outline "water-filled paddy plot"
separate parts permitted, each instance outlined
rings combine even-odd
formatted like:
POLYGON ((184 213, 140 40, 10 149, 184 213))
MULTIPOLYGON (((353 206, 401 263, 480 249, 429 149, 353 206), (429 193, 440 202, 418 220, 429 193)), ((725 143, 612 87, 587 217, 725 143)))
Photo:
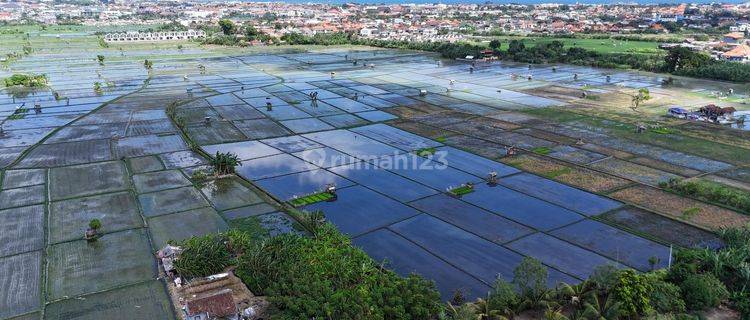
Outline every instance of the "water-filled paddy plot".
MULTIPOLYGON (((583 86, 571 78, 575 72, 590 86, 604 85, 604 70, 566 66, 553 73, 548 65, 533 69, 534 81, 513 81, 509 74, 528 71, 525 64, 493 63, 470 75, 464 63, 450 62, 438 66, 431 55, 389 50, 330 49, 321 52, 256 55, 242 52, 230 58, 208 49, 178 51, 161 49, 132 52, 124 49, 121 58, 101 66, 79 63, 92 57, 80 50, 67 49, 71 56, 42 52, 16 62, 12 67, 48 74, 51 88, 19 97, 0 89, 0 120, 10 116, 20 104, 41 105, 41 110, 4 122, 0 143, 0 288, 0 319, 43 313, 46 319, 115 319, 119 318, 168 319, 175 317, 162 283, 157 278, 153 253, 168 242, 220 231, 254 218, 272 234, 301 231, 278 204, 325 192, 336 192, 322 201, 299 202, 300 210, 318 210, 367 253, 404 276, 414 271, 434 281, 446 300, 459 288, 470 299, 484 296, 498 276, 508 280, 524 256, 534 257, 550 268, 549 284, 581 281, 600 263, 648 271, 651 261, 662 267, 669 259, 669 246, 716 247, 722 244, 708 229, 749 222, 750 218, 718 206, 681 200, 675 195, 647 187, 669 179, 711 172, 714 177, 747 183, 749 174, 734 162, 617 137, 575 121, 558 124, 522 111, 571 106, 569 100, 535 94, 536 90, 551 83, 569 87, 583 86), (207 156, 228 152, 238 155, 237 177, 199 182, 193 174, 211 165, 207 156), (90 219, 102 221, 98 240, 90 244, 82 238, 90 219), (167 53, 150 74, 142 67, 143 54, 167 53), (115 84, 99 95, 91 90, 93 82, 102 81, 96 72, 115 84), (374 61, 376 68, 353 68, 343 56, 374 61), (460 187, 469 192, 450 196, 448 191, 460 187), (681 216, 691 207, 699 208, 693 215, 681 216), (206 72, 200 72, 197 64, 206 64, 206 72), (523 154, 512 155, 513 146, 523 154)), ((622 87, 659 86, 660 78, 613 73, 610 84, 622 87)))

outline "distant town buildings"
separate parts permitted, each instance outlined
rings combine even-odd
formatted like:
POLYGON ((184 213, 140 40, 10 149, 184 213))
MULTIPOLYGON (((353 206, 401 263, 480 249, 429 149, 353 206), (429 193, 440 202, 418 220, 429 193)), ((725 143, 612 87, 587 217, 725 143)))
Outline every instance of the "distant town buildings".
POLYGON ((113 42, 144 41, 162 41, 205 37, 199 29, 203 26, 216 24, 219 19, 227 18, 238 24, 252 23, 259 31, 277 39, 288 33, 299 33, 307 36, 343 32, 369 39, 436 42, 474 40, 478 37, 506 34, 553 34, 567 35, 581 33, 614 34, 670 34, 682 29, 697 34, 707 31, 726 35, 709 39, 692 39, 684 45, 711 53, 713 57, 746 61, 742 45, 747 45, 750 29, 750 4, 723 4, 697 3, 670 5, 642 4, 541 4, 530 5, 510 4, 348 4, 220 1, 212 0, 203 1, 189 0, 147 2, 128 0, 117 0, 97 2, 79 2, 30 0, 0 0, 0 21, 36 21, 44 23, 73 23, 94 26, 120 26, 124 29, 133 26, 140 28, 139 32, 110 33, 103 40, 113 42), (173 25, 172 31, 158 31, 163 24, 173 25))

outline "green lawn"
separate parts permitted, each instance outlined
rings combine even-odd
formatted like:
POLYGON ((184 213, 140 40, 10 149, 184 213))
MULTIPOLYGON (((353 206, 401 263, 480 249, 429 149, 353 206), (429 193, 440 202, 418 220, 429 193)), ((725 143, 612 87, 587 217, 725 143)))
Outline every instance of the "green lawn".
MULTIPOLYGON (((563 38, 541 37, 502 36, 490 37, 486 39, 495 39, 500 40, 502 44, 501 49, 508 50, 508 43, 512 40, 522 40, 528 46, 540 43, 547 43, 555 40, 563 42, 565 47, 578 47, 603 53, 659 53, 665 51, 658 48, 659 42, 643 41, 630 41, 607 39, 579 39, 563 38)), ((481 42, 486 46, 489 42, 481 42)))

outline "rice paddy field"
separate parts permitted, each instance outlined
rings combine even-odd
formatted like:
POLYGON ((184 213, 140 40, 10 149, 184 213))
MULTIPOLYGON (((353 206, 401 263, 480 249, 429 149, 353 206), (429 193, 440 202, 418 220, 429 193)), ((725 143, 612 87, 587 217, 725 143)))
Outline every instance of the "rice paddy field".
POLYGON ((415 272, 433 280, 446 300, 459 288, 470 299, 484 296, 498 276, 510 280, 512 271, 525 255, 538 259, 550 269, 550 285, 586 279, 595 266, 606 264, 646 271, 655 256, 658 267, 667 265, 671 247, 721 247, 715 230, 749 223, 750 216, 725 205, 687 197, 660 188, 660 182, 701 178, 750 191, 750 130, 663 118, 663 111, 675 104, 693 108, 708 102, 748 110, 742 99, 723 99, 706 92, 733 87, 737 96, 748 96, 747 86, 683 78, 664 86, 662 75, 581 67, 478 62, 472 74, 468 62, 444 61, 429 53, 358 47, 211 47, 189 42, 99 46, 97 38, 82 32, 45 30, 52 34, 0 34, 3 51, 28 41, 34 52, 6 63, 0 78, 16 73, 46 74, 50 86, 33 91, 4 88, 0 91, 0 247, 0 319, 174 319, 179 311, 173 310, 152 254, 169 242, 234 228, 257 231, 267 236, 290 232, 305 234, 282 205, 289 202, 306 211, 319 211, 372 257, 403 276, 415 272), (193 174, 208 167, 215 152, 232 152, 241 160, 234 176, 201 182, 193 174), (654 97, 634 112, 629 107, 629 96, 645 86, 654 97), (102 221, 99 240, 91 244, 82 238, 91 218, 102 221), (658 129, 636 134, 639 123, 658 129), (532 80, 513 78, 511 74, 533 74, 532 80), (144 58, 153 61, 153 69, 144 68, 144 58), (95 61, 98 54, 106 56, 103 65, 95 61), (601 99, 582 98, 584 91, 601 99), (102 90, 94 90, 94 83, 106 84, 102 90), (333 185, 335 198, 326 192, 333 185))

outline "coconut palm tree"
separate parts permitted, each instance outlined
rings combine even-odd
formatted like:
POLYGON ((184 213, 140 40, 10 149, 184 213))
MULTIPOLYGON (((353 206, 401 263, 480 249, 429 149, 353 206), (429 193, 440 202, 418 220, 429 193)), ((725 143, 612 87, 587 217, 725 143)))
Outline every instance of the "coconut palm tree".
POLYGON ((488 301, 479 297, 476 302, 473 303, 475 313, 479 319, 484 320, 505 320, 510 319, 505 316, 513 311, 507 310, 506 311, 494 309, 488 301))
POLYGON ((448 303, 446 309, 447 319, 456 320, 482 320, 482 318, 477 315, 472 304, 464 304, 459 306, 455 306, 449 302, 448 303))
POLYGON ((583 317, 587 319, 604 320, 618 320, 622 315, 621 301, 620 303, 610 295, 603 299, 594 293, 584 305, 583 317))
POLYGON ((582 307, 585 301, 593 292, 593 287, 588 281, 584 281, 580 283, 573 285, 565 283, 561 283, 557 291, 561 303, 568 304, 577 309, 582 307))

